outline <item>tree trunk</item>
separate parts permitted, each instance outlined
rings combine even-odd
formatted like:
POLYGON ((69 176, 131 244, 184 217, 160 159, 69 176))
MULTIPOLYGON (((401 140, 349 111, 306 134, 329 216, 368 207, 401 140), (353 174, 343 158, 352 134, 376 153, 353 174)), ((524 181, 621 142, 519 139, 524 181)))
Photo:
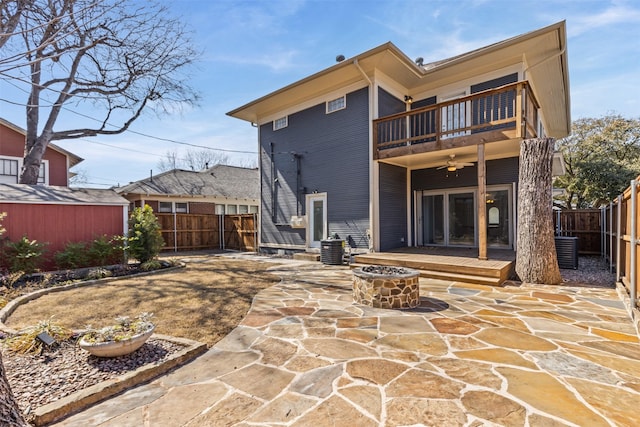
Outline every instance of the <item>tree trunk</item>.
POLYGON ((27 427, 28 425, 21 413, 17 403, 12 393, 5 374, 4 367, 2 363, 2 357, 0 352, 0 425, 10 427, 27 427))
POLYGON ((519 175, 516 268, 516 272, 523 282, 546 284, 558 284, 562 282, 556 254, 552 215, 552 162, 555 140, 552 138, 524 139, 521 144, 519 175))

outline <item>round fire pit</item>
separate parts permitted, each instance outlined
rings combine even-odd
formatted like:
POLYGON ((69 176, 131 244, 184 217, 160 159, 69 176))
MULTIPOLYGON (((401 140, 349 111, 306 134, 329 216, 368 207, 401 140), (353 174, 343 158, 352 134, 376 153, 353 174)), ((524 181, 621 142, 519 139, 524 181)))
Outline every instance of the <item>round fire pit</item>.
POLYGON ((419 272, 413 269, 398 267, 373 265, 353 269, 353 297, 355 302, 361 304, 377 308, 394 309, 416 308, 419 304, 419 272))

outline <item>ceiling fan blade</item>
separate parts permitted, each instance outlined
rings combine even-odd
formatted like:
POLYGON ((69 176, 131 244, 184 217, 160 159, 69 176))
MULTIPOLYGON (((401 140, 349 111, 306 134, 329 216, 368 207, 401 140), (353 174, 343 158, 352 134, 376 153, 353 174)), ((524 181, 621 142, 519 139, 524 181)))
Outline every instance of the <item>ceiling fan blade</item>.
POLYGON ((443 169, 448 167, 448 165, 444 165, 436 168, 438 170, 443 169))
POLYGON ((465 166, 473 166, 474 164, 475 163, 464 162, 462 163, 458 163, 458 165, 465 166))

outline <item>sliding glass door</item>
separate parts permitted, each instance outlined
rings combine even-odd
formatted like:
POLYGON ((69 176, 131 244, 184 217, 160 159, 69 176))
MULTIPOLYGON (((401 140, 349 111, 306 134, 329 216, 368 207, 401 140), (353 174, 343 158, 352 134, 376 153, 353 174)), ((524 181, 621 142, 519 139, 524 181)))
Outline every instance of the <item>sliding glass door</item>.
MULTIPOLYGON (((470 188, 427 191, 416 191, 415 195, 416 209, 416 237, 415 241, 418 246, 429 245, 471 247, 477 247, 478 243, 477 220, 477 190, 470 188)), ((513 236, 512 223, 512 197, 509 187, 503 186, 488 186, 487 191, 486 205, 487 233, 488 245, 492 247, 512 247, 513 236)))

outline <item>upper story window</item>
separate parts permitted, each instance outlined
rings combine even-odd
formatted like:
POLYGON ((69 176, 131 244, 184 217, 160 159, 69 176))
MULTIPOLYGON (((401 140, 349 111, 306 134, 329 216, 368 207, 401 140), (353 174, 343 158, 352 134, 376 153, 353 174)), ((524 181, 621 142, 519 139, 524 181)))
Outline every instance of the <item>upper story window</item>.
MULTIPOLYGON (((0 156, 0 183, 18 183, 19 175, 22 164, 22 159, 20 158, 8 156, 0 156)), ((40 184, 48 184, 47 175, 48 160, 42 160, 39 171, 37 183, 40 184)))
POLYGON ((18 183, 18 160, 0 158, 0 183, 18 183))
POLYGON ((327 101, 326 106, 326 112, 327 114, 346 108, 346 96, 342 96, 342 97, 334 99, 334 100, 327 101))
POLYGON ((273 125, 273 130, 275 131, 284 128, 288 126, 288 116, 284 116, 284 117, 274 120, 273 125))

